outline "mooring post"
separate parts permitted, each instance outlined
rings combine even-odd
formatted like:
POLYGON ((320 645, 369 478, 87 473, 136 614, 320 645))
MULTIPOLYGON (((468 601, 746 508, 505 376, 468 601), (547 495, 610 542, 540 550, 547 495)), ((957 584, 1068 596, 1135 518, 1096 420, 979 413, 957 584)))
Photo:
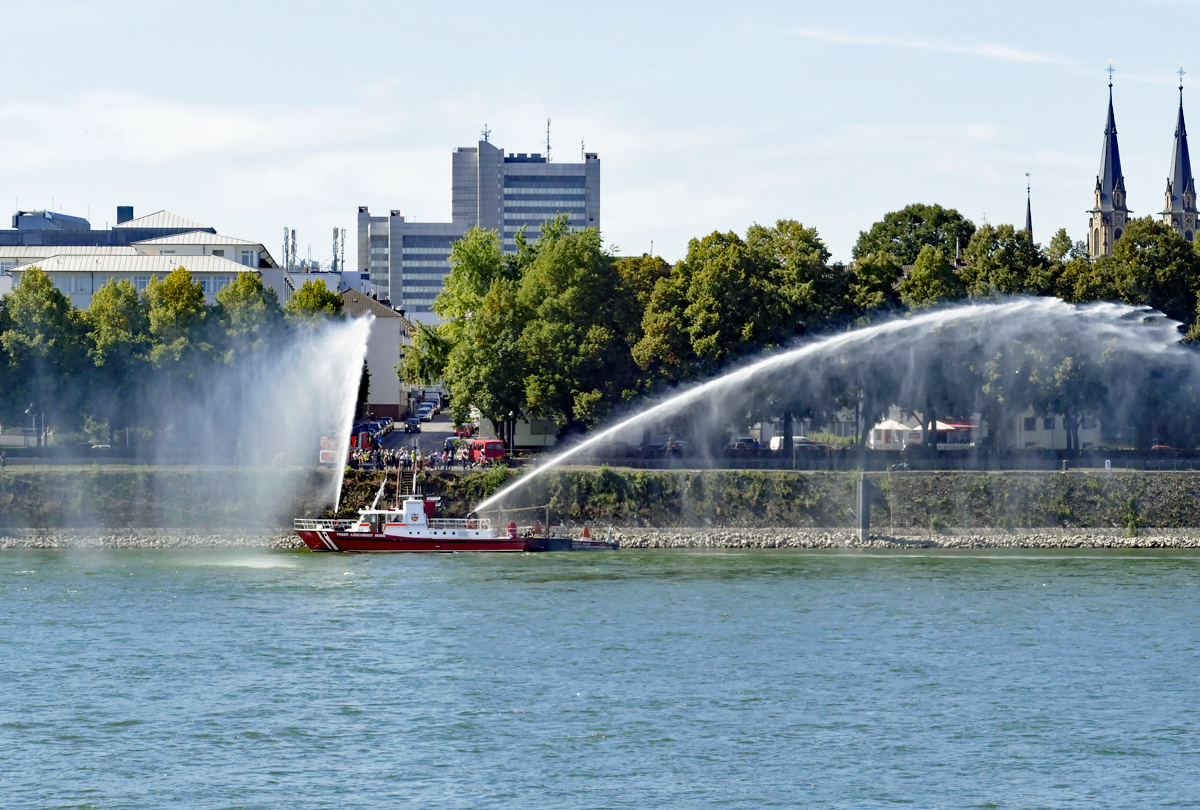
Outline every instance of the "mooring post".
POLYGON ((870 529, 870 502, 872 485, 864 474, 858 483, 857 500, 857 509, 859 540, 864 543, 869 539, 870 529))

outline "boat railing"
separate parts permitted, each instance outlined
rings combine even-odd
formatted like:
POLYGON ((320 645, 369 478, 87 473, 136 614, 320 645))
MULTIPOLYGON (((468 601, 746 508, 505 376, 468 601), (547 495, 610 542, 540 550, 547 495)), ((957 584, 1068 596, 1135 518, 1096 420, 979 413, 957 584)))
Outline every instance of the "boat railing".
POLYGON ((429 527, 432 529, 456 529, 479 530, 491 530, 491 519, 429 519, 429 527))
POLYGON ((343 531, 355 525, 357 521, 353 519, 304 519, 298 518, 294 520, 294 529, 301 530, 336 531, 343 531))

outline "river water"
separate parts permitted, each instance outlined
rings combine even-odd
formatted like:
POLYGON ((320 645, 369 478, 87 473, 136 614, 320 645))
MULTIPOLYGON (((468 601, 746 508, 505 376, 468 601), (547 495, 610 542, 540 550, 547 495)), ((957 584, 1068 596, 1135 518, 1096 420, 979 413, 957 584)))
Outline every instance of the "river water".
POLYGON ((0 556, 0 807, 191 808, 435 807, 439 808, 878 807, 1122 808, 1200 805, 1200 554, 1188 552, 902 553, 626 551, 611 554, 350 556, 284 551, 4 551, 0 556))

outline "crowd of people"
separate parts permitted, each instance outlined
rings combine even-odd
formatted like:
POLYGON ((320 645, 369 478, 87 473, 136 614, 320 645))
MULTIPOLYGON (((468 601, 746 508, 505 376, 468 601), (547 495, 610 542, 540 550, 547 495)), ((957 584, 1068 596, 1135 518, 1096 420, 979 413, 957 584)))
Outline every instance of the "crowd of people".
POLYGON ((442 451, 423 450, 412 448, 387 449, 376 447, 369 449, 352 448, 349 455, 349 465, 352 469, 425 470, 445 471, 458 467, 464 469, 485 467, 490 461, 482 456, 478 461, 472 461, 468 446, 457 447, 449 443, 442 451))

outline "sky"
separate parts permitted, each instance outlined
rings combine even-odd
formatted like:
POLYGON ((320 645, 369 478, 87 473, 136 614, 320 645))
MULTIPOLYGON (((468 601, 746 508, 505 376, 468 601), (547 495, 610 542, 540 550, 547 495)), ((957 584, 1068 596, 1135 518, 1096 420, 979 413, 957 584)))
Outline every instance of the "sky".
POLYGON ((397 208, 413 221, 449 221, 451 150, 475 144, 486 124, 491 142, 511 152, 544 152, 549 117, 553 160, 578 161, 582 145, 602 158, 601 220, 605 243, 624 256, 652 251, 673 262, 685 256, 689 239, 788 218, 816 228, 836 259, 848 261, 857 235, 886 213, 917 201, 952 207, 977 223, 1024 223, 1027 171, 1031 180, 1035 238, 1045 244, 1059 227, 1083 239, 1099 160, 1112 59, 1115 106, 1129 204, 1137 216, 1162 210, 1178 101, 1176 70, 1184 66, 1184 103, 1200 112, 1200 59, 1189 61, 1199 2, 813 3, 608 2, 597 4, 435 2, 82 2, 34 3, 0 0, 0 31, 7 33, 0 105, 0 200, 22 210, 47 209, 88 217, 97 228, 114 223, 117 205, 133 205, 137 216, 164 209, 213 225, 221 234, 262 241, 278 259, 285 225, 296 230, 302 258, 329 259, 333 227, 347 228, 351 262, 358 205, 380 215, 397 208))

